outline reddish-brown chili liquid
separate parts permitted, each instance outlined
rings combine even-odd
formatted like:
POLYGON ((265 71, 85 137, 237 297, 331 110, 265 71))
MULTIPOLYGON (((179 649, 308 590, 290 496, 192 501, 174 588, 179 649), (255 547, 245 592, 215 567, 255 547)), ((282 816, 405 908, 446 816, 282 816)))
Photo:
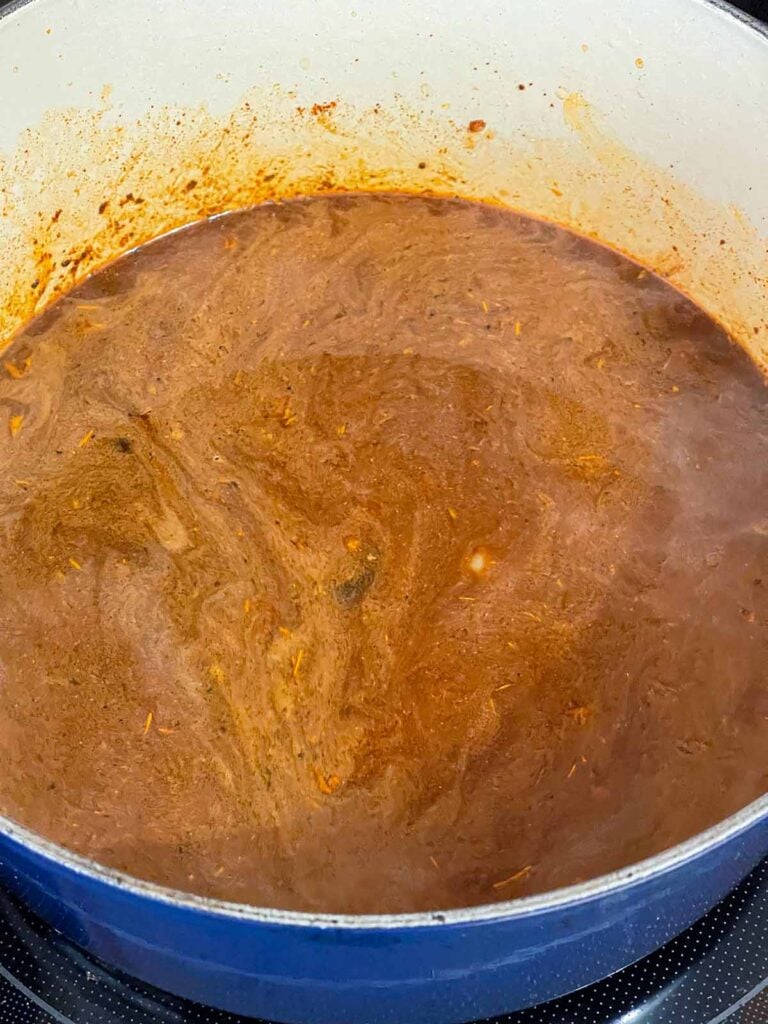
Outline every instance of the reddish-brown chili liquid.
POLYGON ((762 379, 743 352, 688 300, 631 262, 557 228, 480 204, 360 194, 265 206, 203 224, 154 243, 97 274, 27 329, 4 355, 0 497, 0 809, 48 838, 138 876, 194 892, 271 906, 323 911, 410 911, 500 900, 589 878, 662 850, 737 810, 765 790, 768 727, 768 403, 762 379))

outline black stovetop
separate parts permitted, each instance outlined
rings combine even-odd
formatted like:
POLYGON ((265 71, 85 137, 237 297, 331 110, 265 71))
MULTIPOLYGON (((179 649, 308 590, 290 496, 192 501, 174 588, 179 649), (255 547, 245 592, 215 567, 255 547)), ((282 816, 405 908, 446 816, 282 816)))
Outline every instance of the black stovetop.
MULTIPOLYGON (((496 1024, 721 1024, 768 1024, 768 858, 714 910, 658 952, 599 983, 564 998, 499 1018, 496 1024)), ((0 889, 0 1024, 247 1024, 245 1019, 181 1000, 116 973, 79 950, 38 919, 14 898, 0 889)))
POLYGON ((732 5, 741 9, 754 17, 764 21, 768 21, 768 0, 730 0, 732 5))

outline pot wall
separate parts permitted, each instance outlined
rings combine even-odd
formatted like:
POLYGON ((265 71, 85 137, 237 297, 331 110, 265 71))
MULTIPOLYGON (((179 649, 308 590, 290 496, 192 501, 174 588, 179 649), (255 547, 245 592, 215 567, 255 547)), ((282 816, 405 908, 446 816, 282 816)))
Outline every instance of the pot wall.
POLYGON ((535 897, 475 912, 420 915, 420 924, 406 918, 344 920, 285 914, 242 914, 202 900, 188 902, 155 898, 147 887, 126 884, 109 871, 95 878, 74 864, 62 865, 16 838, 0 832, 0 878, 59 930, 103 960, 160 988, 236 1013, 292 1024, 454 1024, 487 1018, 544 1001, 594 982, 656 949, 701 916, 743 878, 768 851, 768 800, 763 800, 762 815, 726 839, 712 840, 701 850, 657 871, 627 871, 624 885, 581 887, 581 895, 557 902, 535 897))
POLYGON ((549 218, 610 243, 678 283, 767 362, 768 236, 768 45, 753 29, 704 0, 536 0, 483 0, 446 6, 436 0, 290 0, 282 3, 248 0, 136 0, 129 5, 100 0, 31 0, 5 14, 0 31, 0 173, 2 266, 0 331, 5 338, 36 310, 95 266, 143 240, 201 215, 274 196, 327 188, 422 188, 495 200, 549 218), (469 133, 469 120, 485 120, 485 131, 469 133))

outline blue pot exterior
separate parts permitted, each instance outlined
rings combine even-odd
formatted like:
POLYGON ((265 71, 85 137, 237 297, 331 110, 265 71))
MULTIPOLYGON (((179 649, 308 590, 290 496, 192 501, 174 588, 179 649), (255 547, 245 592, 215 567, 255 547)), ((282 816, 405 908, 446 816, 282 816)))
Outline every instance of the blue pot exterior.
POLYGON ((702 846, 696 855, 652 871, 642 868, 618 887, 594 886, 588 894, 531 909, 505 904, 494 917, 424 915, 423 925, 391 919, 387 924, 362 922, 360 927, 303 917, 301 921, 278 922, 250 914, 157 894, 132 886, 129 881, 90 873, 0 832, 0 877, 38 913, 76 943, 113 966, 168 991, 224 1010, 294 1024, 399 1024, 410 1019, 425 1024, 456 1024, 509 1011, 551 999, 602 978, 659 947, 712 907, 768 853, 768 814, 767 810, 740 832, 702 846))

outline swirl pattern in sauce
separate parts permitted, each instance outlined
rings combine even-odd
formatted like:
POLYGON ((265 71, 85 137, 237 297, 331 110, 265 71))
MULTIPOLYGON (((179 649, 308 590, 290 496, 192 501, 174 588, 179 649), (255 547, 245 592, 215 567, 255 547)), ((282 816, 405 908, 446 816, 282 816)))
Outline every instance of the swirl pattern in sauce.
POLYGON ((0 809, 59 843, 141 877, 219 897, 293 909, 362 912, 415 910, 489 902, 582 880, 661 850, 743 806, 765 790, 768 734, 768 408, 762 380, 742 352, 689 301, 627 260, 561 230, 497 209, 455 201, 364 195, 316 198, 232 214, 159 240, 101 271, 28 328, 5 354, 0 494, 0 809))

